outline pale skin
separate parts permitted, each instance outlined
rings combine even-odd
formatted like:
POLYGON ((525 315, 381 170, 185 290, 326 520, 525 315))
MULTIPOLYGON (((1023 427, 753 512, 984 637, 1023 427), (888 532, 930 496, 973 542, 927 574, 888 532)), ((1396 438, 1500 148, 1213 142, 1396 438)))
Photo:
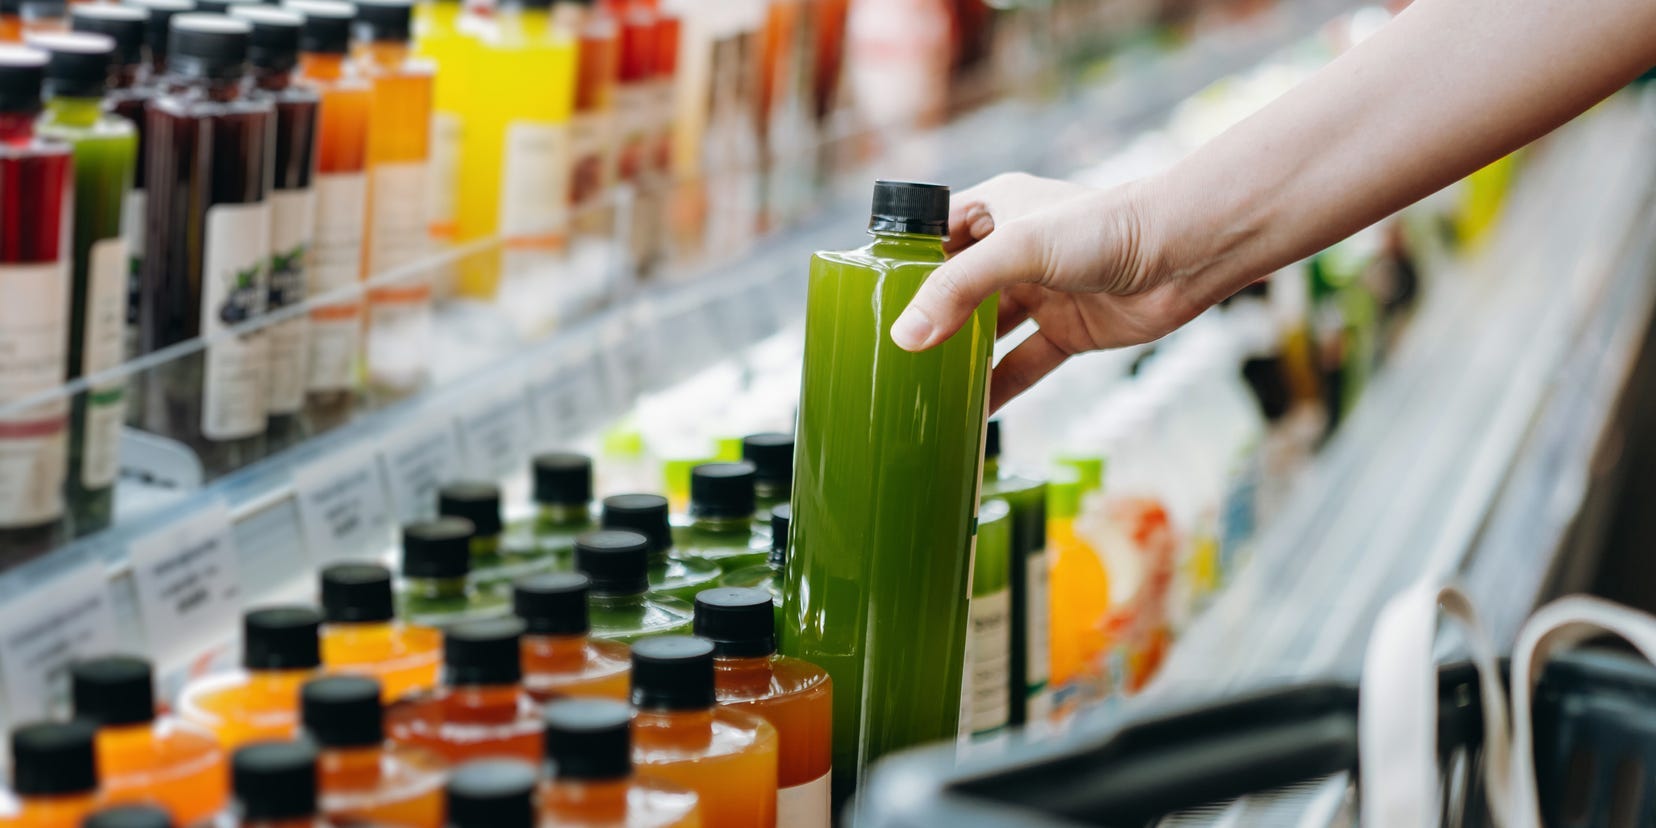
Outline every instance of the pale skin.
POLYGON ((893 341, 911 352, 933 347, 960 328, 977 304, 999 291, 999 335, 1031 319, 1039 328, 1001 360, 992 378, 991 404, 996 410, 1077 353, 1147 342, 1163 336, 1244 286, 1348 236, 1563 124, 1656 65, 1656 0, 1417 0, 1393 21, 1295 88, 1159 175, 1106 191, 1022 174, 1003 174, 953 196, 949 221, 950 255, 891 328, 893 341))

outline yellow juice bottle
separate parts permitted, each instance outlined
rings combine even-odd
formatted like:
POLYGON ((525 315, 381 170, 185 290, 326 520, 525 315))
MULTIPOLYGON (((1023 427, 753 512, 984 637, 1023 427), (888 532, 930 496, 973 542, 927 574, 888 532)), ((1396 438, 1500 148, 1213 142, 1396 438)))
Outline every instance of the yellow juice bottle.
POLYGON ((466 69, 473 40, 461 31, 462 5, 458 0, 425 0, 414 7, 414 54, 437 68, 434 78, 430 138, 430 170, 426 193, 426 211, 429 235, 435 244, 453 244, 457 231, 457 211, 458 175, 462 130, 461 103, 465 96, 466 69))
POLYGON ((276 606, 249 611, 243 618, 243 670, 209 676, 185 685, 178 704, 180 716, 213 732, 225 747, 232 750, 255 741, 292 739, 298 727, 299 694, 301 686, 320 671, 319 629, 323 618, 319 612, 304 606, 276 606))

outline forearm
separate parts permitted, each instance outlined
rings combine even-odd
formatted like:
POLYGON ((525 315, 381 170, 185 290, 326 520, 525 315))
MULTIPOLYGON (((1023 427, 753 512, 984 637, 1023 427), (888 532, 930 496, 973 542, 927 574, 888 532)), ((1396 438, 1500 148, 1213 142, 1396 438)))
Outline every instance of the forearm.
POLYGON ((1320 250, 1544 134, 1615 91, 1656 62, 1656 0, 1418 0, 1404 14, 1296 88, 1145 185, 1152 193, 1144 220, 1161 265, 1184 279, 1194 298, 1211 302, 1274 270, 1320 250))

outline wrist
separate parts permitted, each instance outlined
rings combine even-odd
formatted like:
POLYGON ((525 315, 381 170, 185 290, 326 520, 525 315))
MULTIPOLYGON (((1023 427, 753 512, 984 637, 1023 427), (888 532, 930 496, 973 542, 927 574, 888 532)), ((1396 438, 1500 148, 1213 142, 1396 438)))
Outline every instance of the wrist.
POLYGON ((1141 236, 1139 256, 1148 275, 1146 284, 1165 283, 1179 298, 1189 319, 1272 271, 1263 261, 1270 206, 1246 175, 1216 177, 1192 169, 1192 158, 1168 170, 1133 183, 1130 199, 1134 203, 1141 236), (1200 185, 1204 182, 1221 181, 1223 186, 1200 185))

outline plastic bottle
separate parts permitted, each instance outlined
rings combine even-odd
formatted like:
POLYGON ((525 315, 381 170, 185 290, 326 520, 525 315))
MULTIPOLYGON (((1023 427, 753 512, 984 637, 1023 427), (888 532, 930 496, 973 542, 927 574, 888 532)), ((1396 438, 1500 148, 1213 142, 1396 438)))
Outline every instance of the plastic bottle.
POLYGON ((770 509, 771 539, 771 550, 765 563, 754 565, 731 571, 720 579, 719 585, 725 587, 754 588, 762 589, 772 596, 775 605, 778 626, 781 622, 782 588, 787 558, 789 525, 791 518, 791 506, 787 503, 780 503, 770 509))
POLYGON ((612 199, 616 174, 616 96, 620 67, 620 28, 610 11, 594 0, 563 0, 555 4, 554 16, 561 21, 559 25, 577 37, 577 77, 570 131, 570 171, 569 178, 571 221, 577 233, 571 254, 575 265, 569 276, 582 281, 574 287, 583 306, 608 287, 601 280, 612 266, 609 248, 615 223, 612 199))
POLYGON ((1008 724, 1011 690, 1009 671, 1011 656, 1011 591, 1012 527, 1010 509, 1003 500, 985 500, 979 511, 967 650, 961 698, 960 736, 980 740, 1000 732, 1008 724))
MULTIPOLYGON (((74 159, 74 211, 67 375, 71 379, 112 369, 123 363, 127 261, 122 232, 123 208, 136 162, 136 133, 129 120, 104 110, 103 99, 115 66, 116 43, 112 38, 97 34, 69 33, 32 36, 29 44, 50 54, 45 74, 46 110, 35 128, 41 136, 70 144, 74 159)), ((82 535, 107 527, 112 520, 114 483, 120 469, 117 454, 124 413, 124 383, 107 383, 74 396, 71 401, 67 496, 74 533, 82 535)))
POLYGON ((471 622, 445 632, 443 685, 431 693, 412 696, 394 705, 386 713, 386 727, 391 739, 400 744, 425 748, 454 763, 481 758, 512 758, 531 762, 540 760, 543 747, 542 727, 535 703, 522 686, 521 643, 524 625, 515 618, 471 622))
POLYGON ((575 573, 553 573, 522 579, 514 585, 514 613, 526 624, 522 656, 525 688, 539 702, 565 697, 602 697, 625 701, 629 692, 630 658, 627 646, 613 641, 596 640, 590 637, 588 598, 591 581, 586 575, 575 573))
MULTIPOLYGON (((13 343, 0 361, 0 403, 8 403, 61 386, 67 370, 69 258, 65 257, 71 238, 68 205, 73 196, 70 147, 35 135, 34 125, 40 110, 46 55, 31 48, 0 46, 0 201, 31 206, 29 210, 8 211, 0 239, 0 290, 8 299, 0 316, 0 339, 13 343)), ((25 555, 57 547, 65 508, 63 493, 67 460, 67 402, 56 399, 3 419, 6 434, 0 442, 0 511, 0 545, 25 555)))
POLYGON ((428 228, 431 238, 439 244, 452 244, 457 230, 458 174, 462 131, 461 110, 466 93, 465 72, 473 40, 461 31, 462 3, 457 0, 424 0, 414 6, 415 54, 437 66, 433 84, 433 113, 430 136, 431 176, 427 184, 427 204, 428 228))
POLYGON ((439 491, 438 510, 440 515, 466 519, 474 525, 475 533, 470 542, 472 580, 481 586, 492 589, 504 587, 517 577, 544 567, 535 557, 535 547, 527 539, 515 538, 513 544, 506 544, 500 488, 494 484, 479 482, 457 482, 442 486, 439 491))
POLYGON ((182 717, 212 731, 227 748, 233 749, 253 741, 292 738, 298 723, 299 687, 316 674, 321 665, 318 633, 323 616, 311 607, 283 606, 247 611, 243 621, 243 670, 200 678, 185 687, 179 698, 179 712, 182 717))
POLYGON ((321 819, 319 804, 318 750, 310 741, 260 741, 236 750, 231 759, 232 785, 235 802, 232 816, 223 823, 226 828, 328 828, 332 823, 321 819))
POLYGON ((633 761, 639 775, 661 779, 696 791, 704 824, 726 828, 777 825, 778 736, 774 727, 759 716, 717 705, 713 646, 708 640, 671 634, 640 641, 633 648, 632 704, 635 709, 633 761))
POLYGON ((833 685, 826 671, 807 662, 777 654, 773 604, 768 593, 756 589, 724 588, 703 591, 696 599, 695 634, 713 643, 716 695, 721 706, 761 715, 776 728, 779 738, 778 825, 825 828, 831 824, 832 703, 833 685))
POLYGON ((156 716, 152 666, 141 658, 110 656, 76 663, 69 669, 74 718, 95 724, 101 795, 107 803, 152 802, 165 807, 181 825, 190 826, 205 821, 223 809, 229 798, 227 755, 212 731, 173 716, 156 716))
POLYGON ((4 4, 0 4, 0 43, 19 44, 23 41, 23 24, 21 12, 22 0, 8 0, 4 4))
POLYGON ((667 498, 651 494, 623 494, 605 498, 602 503, 601 526, 607 530, 630 530, 644 535, 648 541, 648 573, 650 590, 660 595, 675 597, 687 602, 693 600, 695 593, 715 584, 722 571, 718 565, 702 560, 682 557, 675 553, 667 498))
POLYGON ((547 759, 553 775, 539 789, 542 820, 549 825, 595 828, 688 828, 702 825, 696 794, 682 787, 636 776, 632 764, 632 711, 623 702, 593 699, 565 699, 545 706, 547 759))
POLYGON ((386 743, 384 732, 381 688, 377 680, 356 676, 332 676, 312 680, 301 689, 302 727, 307 738, 318 747, 322 811, 332 820, 345 824, 362 823, 403 828, 442 828, 442 790, 447 768, 440 756, 422 749, 386 743))
POLYGON ((691 606, 680 599, 651 591, 648 576, 649 541, 641 533, 619 530, 602 530, 584 535, 576 541, 576 568, 590 578, 589 616, 592 636, 598 639, 631 643, 646 636, 690 631, 693 612, 691 606))
POLYGON ((756 504, 755 521, 769 529, 769 513, 772 507, 787 502, 791 495, 793 474, 794 436, 786 433, 760 433, 745 437, 742 442, 742 458, 755 466, 755 490, 756 504))
POLYGON ((144 805, 119 805, 100 809, 80 823, 80 828, 176 828, 176 824, 166 810, 156 807, 144 805))
POLYGON ((183 441, 196 451, 210 475, 221 474, 247 465, 263 455, 269 370, 268 339, 262 331, 232 336, 230 327, 258 317, 267 306, 271 216, 268 166, 274 134, 272 101, 246 95, 247 51, 251 27, 245 22, 215 15, 191 14, 172 18, 166 93, 152 100, 147 110, 148 235, 146 240, 140 331, 145 353, 198 337, 216 339, 205 351, 173 360, 151 371, 145 397, 147 429, 183 441))
POLYGON ((875 242, 855 251, 818 253, 811 262, 790 547, 785 593, 782 651, 826 668, 842 691, 836 695, 836 801, 842 801, 867 763, 899 748, 955 737, 968 617, 972 540, 985 428, 988 364, 995 333, 995 299, 985 300, 956 335, 924 353, 912 354, 891 345, 890 326, 943 258, 942 243, 948 215, 948 188, 936 185, 877 181, 870 227, 875 242))
POLYGON ((725 572, 764 562, 769 552, 765 537, 755 531, 755 466, 744 461, 737 463, 707 463, 695 466, 691 473, 690 523, 675 532, 676 549, 683 557, 716 563, 725 572))
POLYGON ((504 616, 508 610, 506 598, 497 592, 481 590, 471 580, 473 524, 464 518, 445 517, 434 520, 417 522, 404 527, 401 594, 398 614, 408 623, 420 626, 445 628, 471 620, 504 616))
POLYGON ((537 553, 547 558, 553 568, 565 570, 573 568, 573 552, 575 538, 595 527, 592 510, 592 461, 587 455, 567 452, 538 454, 532 461, 533 496, 537 509, 531 528, 537 553))
POLYGON ((1104 650, 1102 623, 1110 604, 1110 579, 1100 555, 1076 534, 1074 526, 1080 507, 1084 487, 1075 476, 1052 480, 1047 487, 1048 547, 1051 553, 1049 655, 1052 713, 1060 719, 1073 713, 1082 701, 1098 697, 1102 679, 1097 672, 1104 650))
POLYGON ((656 65, 656 15, 648 4, 631 0, 601 0, 619 23, 619 70, 616 91, 616 120, 617 182, 629 186, 633 196, 626 222, 634 227, 626 241, 629 269, 642 273, 654 267, 661 251, 657 203, 653 140, 657 106, 656 65))
POLYGON ((1049 665, 1049 573, 1050 561, 1047 551, 1046 482, 1007 472, 1001 465, 1001 433, 999 421, 990 420, 987 430, 982 495, 985 500, 996 499, 1006 501, 1011 511, 1012 544, 1010 565, 1011 599, 1011 659, 1008 672, 1010 690, 1008 723, 1014 726, 1045 721, 1050 714, 1049 665))
POLYGON ((330 672, 351 673, 374 677, 382 685, 386 702, 393 701, 411 692, 435 688, 441 661, 442 636, 436 629, 400 622, 395 617, 391 571, 376 564, 342 563, 326 567, 320 575, 320 591, 325 623, 321 631, 322 662, 330 672))
POLYGON ((516 760, 491 759, 470 761, 456 769, 446 787, 445 800, 449 828, 534 828, 538 822, 535 794, 538 781, 536 765, 516 760))
POLYGON ((259 0, 196 0, 198 11, 202 13, 221 15, 230 15, 233 9, 239 7, 249 7, 264 4, 259 0))
POLYGON ((0 820, 0 824, 22 828, 75 828, 96 806, 97 777, 94 754, 94 728, 84 721, 28 723, 13 730, 11 736, 11 789, 17 800, 15 815, 0 820))

